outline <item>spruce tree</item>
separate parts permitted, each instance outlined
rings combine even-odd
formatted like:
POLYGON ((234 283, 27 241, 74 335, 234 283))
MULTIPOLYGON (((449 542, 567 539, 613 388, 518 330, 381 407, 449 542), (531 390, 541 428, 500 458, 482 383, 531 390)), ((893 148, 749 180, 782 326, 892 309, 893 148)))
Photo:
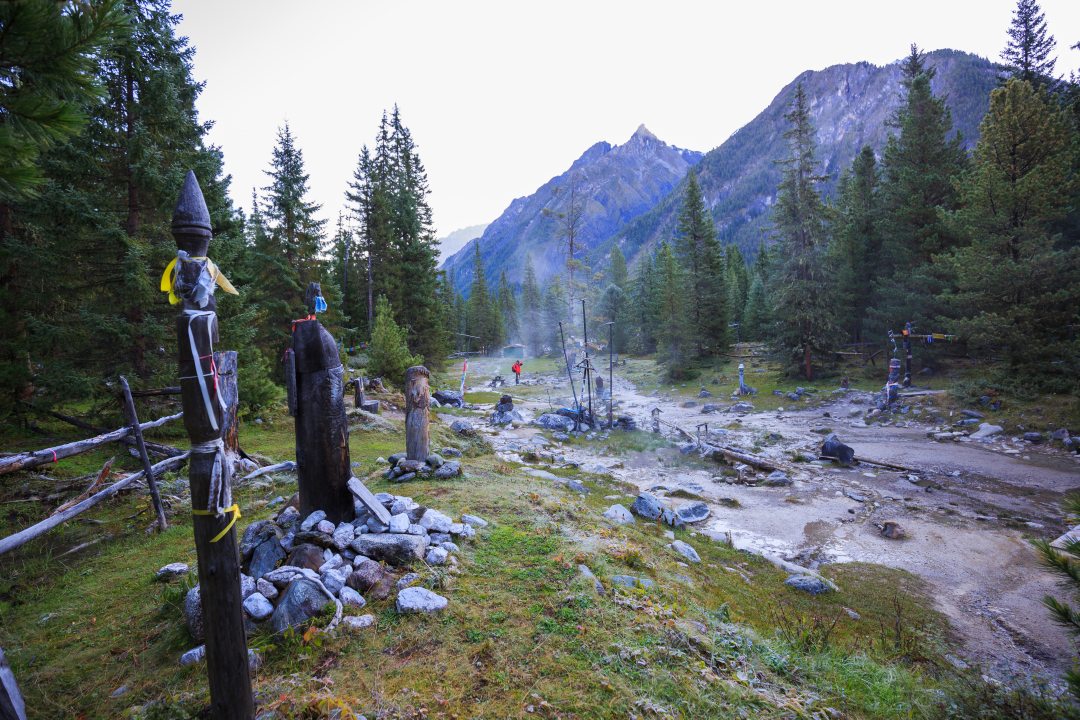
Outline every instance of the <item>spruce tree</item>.
POLYGON ((656 279, 656 291, 655 308, 660 320, 656 329, 657 350, 659 359, 665 364, 668 376, 673 379, 682 379, 686 374, 690 351, 694 344, 693 334, 692 313, 688 311, 687 291, 690 281, 669 245, 664 241, 657 252, 655 269, 656 279))
POLYGON ((688 296, 687 309, 690 321, 689 325, 697 355, 722 352, 728 345, 728 313, 722 250, 716 237, 715 226, 704 204, 694 169, 688 173, 688 180, 682 210, 679 217, 676 241, 679 259, 686 276, 688 296))
POLYGON ((878 273, 878 254, 880 249, 878 187, 878 177, 875 156, 870 146, 864 146, 840 181, 835 221, 829 247, 830 263, 834 270, 838 318, 843 318, 842 325, 852 342, 863 341, 863 326, 874 281, 878 273))
POLYGON ((475 342, 489 354, 497 350, 503 341, 504 329, 498 306, 497 297, 489 292, 481 257, 478 241, 475 246, 474 263, 474 274, 469 296, 467 313, 469 334, 475 336, 475 342))
MULTIPOLYGON (((559 326, 560 322, 566 323, 567 304, 565 287, 560 276, 556 275, 551 278, 545 290, 544 297, 543 330, 544 340, 553 354, 561 359, 562 353, 561 335, 559 326)), ((568 326, 564 334, 568 337, 573 336, 573 329, 568 326)))
POLYGON ((630 346, 636 353, 649 354, 657 351, 657 335, 661 321, 658 305, 658 287, 655 256, 648 254, 638 262, 637 272, 631 288, 630 314, 630 323, 632 327, 630 346))
POLYGON ((813 358, 831 349, 835 341, 834 307, 830 276, 826 263, 826 209, 816 188, 825 178, 817 173, 814 132, 809 115, 809 104, 801 82, 796 88, 790 111, 784 115, 791 127, 785 134, 792 155, 783 162, 784 168, 773 219, 779 245, 779 253, 773 280, 778 328, 777 342, 783 352, 790 353, 805 378, 813 379, 813 358))
MULTIPOLYGON (((600 308, 603 321, 615 323, 611 328, 610 334, 613 352, 618 353, 626 352, 627 324, 627 294, 622 288, 612 282, 605 290, 600 299, 600 308)), ((605 335, 601 334, 601 339, 607 340, 605 335)))
POLYGON ((725 266, 726 284, 728 292, 728 304, 731 322, 741 325, 748 295, 750 281, 749 272, 744 257, 736 244, 726 246, 725 259, 725 266))
POLYGON ((627 266, 625 257, 620 249, 617 245, 613 245, 610 255, 611 279, 611 283, 626 291, 629 283, 627 266))
POLYGON ((1061 391, 1077 390, 1080 373, 1080 344, 1073 329, 1080 320, 1080 245, 1054 234, 1054 227, 1067 213, 1077 181, 1072 172, 1073 157, 1068 122, 1058 104, 1024 80, 1013 79, 991 93, 989 110, 982 124, 972 167, 959 184, 964 206, 954 216, 969 244, 954 250, 944 261, 956 276, 956 291, 947 297, 953 328, 973 350, 985 356, 1002 356, 1014 367, 1032 370, 1024 384, 1047 382, 1054 375, 1061 391))
POLYGON ((530 258, 527 256, 525 265, 521 299, 522 340, 527 346, 529 353, 534 356, 541 356, 546 338, 543 329, 543 318, 544 312, 543 299, 530 258))
POLYGON ((764 281, 755 273, 749 287, 746 306, 741 327, 742 338, 747 341, 761 341, 770 336, 770 324, 771 314, 766 294, 764 281))
POLYGON ((520 339, 519 329, 517 300, 507 279, 505 271, 500 274, 500 279, 497 297, 497 306, 501 317, 506 341, 515 341, 520 339))
POLYGON ((1007 34, 1009 39, 1001 55, 1009 71, 1011 77, 1027 81, 1035 86, 1044 85, 1054 82, 1053 78, 1055 59, 1052 55, 1056 42, 1053 36, 1048 34, 1044 15, 1036 0, 1018 0, 1007 34))
POLYGON ((410 353, 407 346, 405 331, 394 320, 392 309, 384 295, 377 298, 375 322, 368 351, 369 361, 367 368, 369 374, 387 379, 390 384, 403 386, 405 373, 408 368, 421 363, 421 358, 410 353))

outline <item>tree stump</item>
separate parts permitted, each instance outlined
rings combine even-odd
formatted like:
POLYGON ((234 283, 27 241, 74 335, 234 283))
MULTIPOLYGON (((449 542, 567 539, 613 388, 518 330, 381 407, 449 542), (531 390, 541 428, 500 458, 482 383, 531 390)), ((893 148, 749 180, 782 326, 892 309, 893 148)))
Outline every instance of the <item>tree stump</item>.
POLYGON ((295 368, 295 429, 300 511, 305 516, 318 509, 325 511, 329 520, 335 523, 352 520, 355 516, 353 501, 347 485, 352 474, 348 442, 348 426, 344 403, 344 372, 335 340, 314 316, 314 298, 320 294, 319 283, 310 283, 307 293, 309 317, 293 324, 293 364, 295 368))
POLYGON ((413 366, 407 370, 405 378, 406 420, 406 451, 407 459, 425 462, 429 454, 429 407, 430 403, 429 372, 424 366, 413 366))

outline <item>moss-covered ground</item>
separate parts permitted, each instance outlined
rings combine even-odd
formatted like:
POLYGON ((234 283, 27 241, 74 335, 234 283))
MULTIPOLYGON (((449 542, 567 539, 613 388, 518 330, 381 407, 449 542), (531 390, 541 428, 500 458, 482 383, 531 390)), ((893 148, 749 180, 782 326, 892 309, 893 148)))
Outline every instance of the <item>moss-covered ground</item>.
MULTIPOLYGON (((250 639, 266 660, 253 679, 261 706, 287 718, 514 718, 1049 718, 1066 716, 1073 710, 1041 698, 988 685, 973 671, 958 671, 947 660, 950 632, 914 576, 877 566, 847 564, 823 569, 841 591, 813 597, 784 586, 785 574, 768 563, 684 529, 674 533, 699 551, 703 563, 683 566, 661 527, 649 523, 612 528, 600 514, 625 489, 601 478, 579 475, 591 492, 586 497, 529 476, 485 451, 481 443, 466 445, 436 422, 433 447, 455 444, 465 450, 463 479, 391 485, 378 476, 376 459, 403 448, 402 423, 393 420, 388 427, 351 432, 352 459, 373 490, 401 493, 452 514, 474 513, 493 523, 462 547, 461 574, 419 567, 424 583, 449 597, 450 607, 440 615, 399 617, 391 600, 370 603, 378 625, 356 634, 291 633, 281 639, 259 634, 250 639), (612 590, 610 577, 620 574, 652 579, 656 588, 612 590), (586 564, 610 590, 601 596, 578 574, 578 564, 586 564)), ((147 535, 150 516, 145 495, 126 494, 0 559, 0 640, 27 699, 30 718, 201 718, 207 703, 205 666, 179 667, 178 656, 192 646, 179 607, 188 582, 156 583, 153 571, 171 561, 196 562, 182 477, 163 481, 171 505, 169 531, 147 535), (109 537, 68 555, 70 547, 109 537)), ((115 448, 30 472, 0 476, 0 535, 25 527, 82 488, 56 489, 98 469, 115 448)), ((245 423, 240 436, 246 451, 277 460, 293 457, 292 421, 267 415, 262 424, 245 423)), ((268 500, 295 492, 295 477, 280 473, 237 488, 244 524, 271 515, 268 500)), ((3 440, 7 450, 44 446, 68 432, 59 426, 42 425, 39 432, 13 433, 3 440)), ((645 450, 656 440, 643 433, 618 440, 645 450)), ((175 430, 157 436, 182 446, 175 430)), ((135 468, 125 455, 116 464, 135 468)))

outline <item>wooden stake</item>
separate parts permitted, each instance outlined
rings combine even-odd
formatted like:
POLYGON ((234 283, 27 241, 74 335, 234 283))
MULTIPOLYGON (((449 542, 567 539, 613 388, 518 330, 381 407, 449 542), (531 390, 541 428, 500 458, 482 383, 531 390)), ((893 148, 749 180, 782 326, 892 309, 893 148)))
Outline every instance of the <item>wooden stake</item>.
POLYGON ((429 454, 429 407, 430 403, 429 388, 429 372, 425 366, 413 366, 408 369, 405 376, 406 420, 406 451, 407 459, 425 462, 429 454))
POLYGON ((26 720, 25 705, 13 674, 7 662, 2 648, 0 648, 0 720, 26 720))
POLYGON ((158 531, 163 533, 167 528, 167 521, 154 473, 147 453, 128 381, 125 376, 120 376, 126 413, 130 422, 136 444, 147 480, 153 505, 157 518, 158 531))

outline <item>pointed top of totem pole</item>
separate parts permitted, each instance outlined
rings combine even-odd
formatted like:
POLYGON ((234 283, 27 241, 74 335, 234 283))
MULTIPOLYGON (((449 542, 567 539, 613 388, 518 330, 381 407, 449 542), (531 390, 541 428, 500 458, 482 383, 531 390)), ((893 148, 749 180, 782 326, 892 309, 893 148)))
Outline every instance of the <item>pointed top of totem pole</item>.
POLYGON ((179 248, 184 250, 195 256, 205 256, 212 233, 210 215, 201 189, 193 171, 188 171, 177 202, 172 220, 172 232, 179 248))

